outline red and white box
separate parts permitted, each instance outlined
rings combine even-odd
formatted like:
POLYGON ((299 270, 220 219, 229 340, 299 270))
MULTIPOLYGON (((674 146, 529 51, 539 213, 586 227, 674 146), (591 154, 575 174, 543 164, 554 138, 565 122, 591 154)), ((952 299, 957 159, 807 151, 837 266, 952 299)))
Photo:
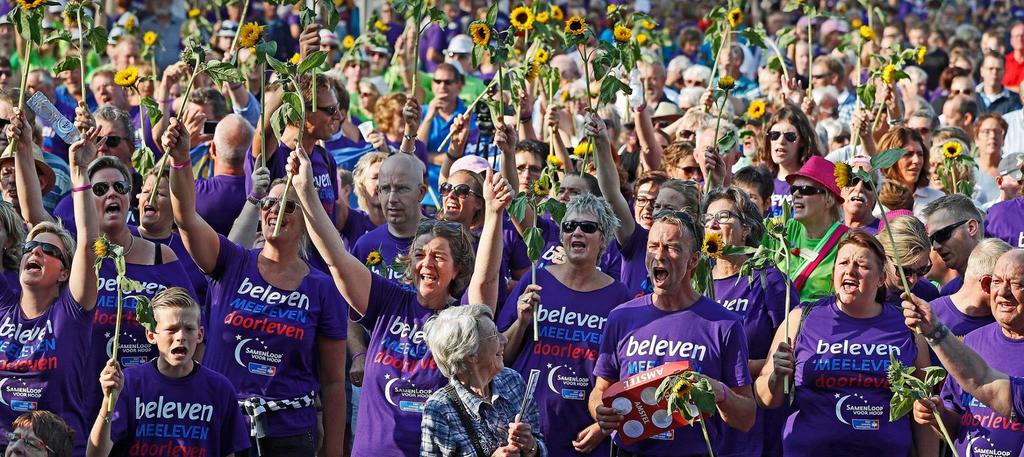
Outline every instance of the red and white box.
POLYGON ((622 426, 618 430, 619 436, 625 444, 631 444, 658 435, 665 434, 679 427, 690 424, 678 411, 669 415, 666 400, 656 398, 655 392, 666 377, 691 369, 688 361, 669 362, 669 363, 644 371, 612 385, 604 393, 602 399, 603 406, 612 407, 625 416, 622 426))

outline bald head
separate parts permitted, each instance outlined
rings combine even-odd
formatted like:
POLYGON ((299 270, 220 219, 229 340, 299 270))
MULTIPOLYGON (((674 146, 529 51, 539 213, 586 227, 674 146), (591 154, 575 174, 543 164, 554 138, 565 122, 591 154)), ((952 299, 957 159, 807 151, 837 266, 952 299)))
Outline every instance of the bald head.
POLYGON ((386 176, 399 177, 409 184, 414 186, 422 183, 425 170, 422 162, 414 156, 409 154, 401 153, 392 155, 383 161, 380 170, 380 177, 386 176))
POLYGON ((240 115, 230 114, 221 120, 216 127, 213 141, 218 162, 222 161, 232 167, 243 167, 245 156, 252 143, 254 136, 254 127, 240 115))

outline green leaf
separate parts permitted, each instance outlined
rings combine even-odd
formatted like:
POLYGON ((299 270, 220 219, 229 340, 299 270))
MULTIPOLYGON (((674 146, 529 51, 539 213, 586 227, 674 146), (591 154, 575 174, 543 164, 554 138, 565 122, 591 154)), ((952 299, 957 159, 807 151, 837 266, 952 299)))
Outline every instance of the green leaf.
POLYGON ((531 261, 535 262, 539 260, 544 244, 543 236, 541 230, 535 226, 527 229, 524 233, 524 241, 527 247, 527 254, 531 261))
POLYGON ((289 120, 291 109, 289 105, 282 105, 271 115, 270 120, 271 125, 277 137, 281 138, 289 122, 289 120))
POLYGON ((631 91, 630 88, 616 77, 609 76, 602 80, 597 105, 603 105, 614 102, 618 92, 622 92, 628 95, 631 91))
POLYGON ((747 28, 740 32, 740 35, 746 39, 750 45, 760 48, 766 48, 765 39, 763 35, 765 29, 759 28, 747 28))
POLYGON ((487 11, 486 18, 486 23, 493 27, 495 23, 497 17, 498 11, 498 2, 493 2, 487 11))
POLYGON ((326 61, 327 53, 321 50, 308 55, 300 61, 297 71, 297 74, 302 75, 307 74, 312 70, 321 66, 326 61))
POLYGON ((89 42, 91 47, 97 52, 102 53, 106 48, 108 40, 108 31, 105 27, 97 26, 89 29, 85 34, 85 38, 89 42))
POLYGON ((448 16, 444 12, 439 9, 435 7, 429 7, 426 12, 432 22, 439 26, 440 28, 445 29, 450 21, 448 16))
POLYGON ((474 46, 472 54, 472 64, 474 68, 478 68, 482 58, 482 55, 484 51, 484 47, 478 46, 474 46))
POLYGON ((55 65, 52 70, 54 74, 56 74, 66 70, 77 70, 80 66, 80 59, 76 56, 67 56, 65 59, 55 65))
POLYGON ((874 107, 875 95, 876 89, 874 85, 870 84, 863 84, 865 85, 858 86, 856 91, 858 98, 866 107, 870 108, 874 107))
POLYGON ((276 41, 266 41, 260 43, 255 46, 255 50, 257 54, 268 55, 275 55, 277 50, 277 45, 276 41))
POLYGON ((286 112, 287 116, 286 120, 290 123, 298 121, 304 108, 303 107, 303 102, 300 96, 294 92, 285 92, 282 96, 282 106, 289 106, 289 112, 286 112))
POLYGON ((871 165, 874 170, 881 170, 892 167, 898 160, 906 154, 906 150, 901 148, 892 148, 877 154, 870 160, 871 165))
POLYGON ((911 411, 915 400, 910 398, 899 395, 893 395, 890 402, 890 423, 900 419, 911 411))
POLYGON ((521 223, 525 217, 526 206, 528 203, 528 198, 525 192, 520 192, 515 197, 510 204, 508 210, 509 215, 517 222, 521 223))
POLYGON ((150 148, 144 146, 135 150, 131 158, 131 164, 135 170, 144 175, 155 167, 155 156, 153 152, 150 148))
POLYGON ((561 224, 561 222, 564 217, 566 210, 565 204, 553 198, 549 198, 544 200, 539 207, 539 212, 546 212, 551 214, 552 218, 557 224, 561 224))
POLYGON ((136 321, 150 332, 155 332, 156 328, 156 323, 154 314, 152 310, 151 303, 149 298, 141 295, 134 295, 125 298, 131 298, 136 300, 136 321))
POLYGON ((287 78, 292 74, 291 70, 286 63, 281 61, 274 58, 272 54, 267 54, 267 60, 271 67, 281 76, 287 78))
POLYGON ((44 40, 44 44, 52 44, 59 41, 66 42, 71 42, 72 38, 70 33, 65 30, 57 30, 48 35, 44 40))
POLYGON ((237 83, 245 81, 245 77, 239 69, 239 68, 227 62, 215 61, 211 61, 205 65, 205 71, 218 86, 225 82, 230 83, 237 83))
POLYGON ((734 130, 730 130, 729 132, 719 138, 718 145, 719 153, 723 155, 727 154, 734 149, 737 143, 736 135, 734 130))
POLYGON ((156 125, 163 117, 163 113, 159 104, 155 100, 150 97, 142 97, 141 104, 146 108, 146 112, 149 118, 152 125, 156 125))

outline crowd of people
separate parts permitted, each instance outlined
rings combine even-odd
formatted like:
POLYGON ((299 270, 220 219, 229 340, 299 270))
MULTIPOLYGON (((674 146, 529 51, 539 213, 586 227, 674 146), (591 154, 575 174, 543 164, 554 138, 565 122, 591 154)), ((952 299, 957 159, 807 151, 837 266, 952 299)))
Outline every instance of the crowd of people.
POLYGON ((0 0, 0 447, 7 456, 678 456, 855 456, 1024 455, 1024 228, 1024 6, 998 0, 853 0, 499 2, 426 0, 371 2, 162 1, 58 2, 0 0), (625 410, 604 395, 634 374, 684 360, 714 399, 713 412, 694 425, 672 428, 655 416, 659 433, 639 441, 625 410), (894 412, 895 362, 931 383, 905 415, 894 412), (945 379, 927 379, 931 367, 945 367, 945 379))

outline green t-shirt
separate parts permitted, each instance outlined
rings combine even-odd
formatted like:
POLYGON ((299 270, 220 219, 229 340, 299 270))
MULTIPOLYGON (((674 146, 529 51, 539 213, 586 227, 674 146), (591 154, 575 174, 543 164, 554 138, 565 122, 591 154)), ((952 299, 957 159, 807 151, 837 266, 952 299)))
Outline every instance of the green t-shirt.
MULTIPOLYGON (((809 239, 803 223, 790 219, 786 225, 787 240, 792 247, 798 248, 798 255, 791 257, 790 264, 788 270, 784 259, 779 259, 777 267, 788 274, 791 280, 795 281, 802 270, 818 256, 819 250, 835 230, 841 225, 840 221, 835 222, 821 239, 809 239)), ((824 259, 811 273, 800 292, 800 302, 815 301, 833 293, 833 283, 832 278, 838 243, 836 243, 824 259)), ((778 241, 766 234, 763 239, 764 245, 770 249, 778 248, 778 241)))
MULTIPOLYGON (((466 75, 464 87, 460 93, 459 98, 468 105, 475 101, 479 95, 483 93, 486 88, 486 85, 481 78, 473 75, 466 75)), ((392 92, 398 92, 403 90, 398 67, 392 66, 387 69, 383 76, 385 83, 392 92)), ((428 73, 420 71, 418 77, 418 82, 425 94, 425 99, 429 101, 433 98, 431 83, 432 75, 428 73)))

